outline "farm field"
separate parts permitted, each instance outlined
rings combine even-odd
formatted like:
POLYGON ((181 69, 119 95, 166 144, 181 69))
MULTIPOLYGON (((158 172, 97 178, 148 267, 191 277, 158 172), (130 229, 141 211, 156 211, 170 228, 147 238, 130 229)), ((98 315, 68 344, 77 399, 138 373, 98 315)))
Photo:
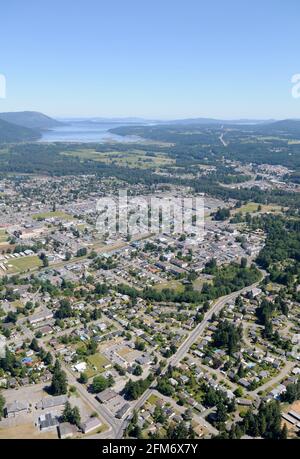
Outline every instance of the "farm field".
POLYGON ((245 205, 237 209, 236 208, 236 213, 253 213, 258 212, 262 213, 271 212, 279 212, 281 211, 281 207, 276 205, 270 205, 272 204, 266 205, 261 205, 258 203, 252 202, 250 202, 245 205), (260 205, 262 210, 258 210, 260 205))
POLYGON ((121 152, 117 151, 105 152, 98 152, 94 150, 90 149, 83 149, 72 152, 68 152, 62 153, 67 156, 77 157, 83 160, 91 160, 108 164, 112 164, 123 167, 147 169, 150 168, 158 168, 164 166, 171 165, 176 162, 162 153, 158 153, 155 155, 148 156, 144 151, 140 150, 133 150, 129 152, 121 152))

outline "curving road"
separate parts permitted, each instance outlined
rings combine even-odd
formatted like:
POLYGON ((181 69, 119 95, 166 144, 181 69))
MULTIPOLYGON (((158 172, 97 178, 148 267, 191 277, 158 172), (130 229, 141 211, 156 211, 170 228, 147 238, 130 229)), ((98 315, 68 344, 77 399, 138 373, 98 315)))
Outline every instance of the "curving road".
MULTIPOLYGON (((240 295, 249 291, 256 287, 261 281, 261 280, 257 282, 236 292, 234 292, 226 296, 219 298, 215 303, 205 315, 203 321, 198 325, 196 327, 178 349, 176 353, 169 359, 168 364, 174 366, 178 364, 188 351, 189 349, 203 332, 208 324, 214 313, 216 314, 230 301, 236 299, 240 295)), ((163 373, 166 371, 165 369, 163 373)))
MULTIPOLYGON (((253 284, 226 296, 220 297, 205 315, 203 321, 193 329, 184 342, 180 345, 175 354, 168 359, 166 367, 161 374, 163 375, 167 370, 168 365, 175 366, 179 363, 189 350, 194 343, 204 331, 213 314, 217 314, 228 302, 237 298, 238 296, 251 290, 259 285, 262 279, 267 274, 263 271, 261 271, 262 275, 261 279, 253 284)), ((144 404, 151 394, 155 392, 155 380, 149 389, 145 391, 143 395, 138 399, 133 407, 134 410, 139 410, 144 404)), ((119 428, 117 438, 122 438, 122 435, 130 420, 128 417, 119 428)))
MULTIPOLYGON (((81 385, 71 371, 66 365, 62 365, 68 376, 68 382, 77 388, 77 390, 80 395, 98 414, 100 419, 105 423, 109 425, 109 430, 89 438, 111 438, 120 439, 123 437, 123 433, 131 419, 133 410, 139 410, 144 404, 151 394, 155 391, 156 382, 154 380, 152 384, 132 406, 131 415, 122 421, 115 418, 111 412, 104 405, 99 403, 92 394, 87 391, 85 387, 81 385)), ((179 363, 189 350, 190 348, 204 331, 214 313, 216 314, 230 301, 238 297, 239 295, 251 290, 261 282, 261 278, 259 281, 247 287, 223 297, 219 298, 205 315, 203 321, 192 330, 184 342, 180 345, 175 354, 168 359, 166 367, 161 374, 163 375, 167 370, 168 365, 175 366, 179 363)), ((266 273, 262 272, 262 276, 264 277, 266 273)))

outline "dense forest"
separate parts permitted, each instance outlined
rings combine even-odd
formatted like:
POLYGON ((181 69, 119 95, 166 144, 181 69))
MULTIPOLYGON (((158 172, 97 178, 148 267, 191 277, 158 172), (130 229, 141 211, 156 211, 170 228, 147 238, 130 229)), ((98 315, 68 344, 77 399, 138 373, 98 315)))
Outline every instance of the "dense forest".
POLYGON ((134 135, 160 142, 171 143, 170 154, 176 157, 184 157, 203 160, 206 156, 210 159, 225 158, 246 163, 263 164, 280 164, 293 169, 300 169, 300 144, 294 140, 300 140, 300 121, 289 120, 276 123, 253 125, 235 125, 223 127, 216 125, 169 125, 118 127, 110 131, 120 135, 134 135), (223 132, 228 148, 220 142, 220 137, 223 132))
POLYGON ((300 223, 299 219, 292 218, 288 218, 278 215, 266 215, 259 217, 254 217, 251 223, 252 229, 261 228, 266 232, 267 236, 265 245, 257 257, 257 263, 263 268, 269 271, 271 280, 285 285, 292 285, 299 281, 300 275, 300 223))
POLYGON ((19 142, 36 140, 40 137, 40 133, 38 130, 25 127, 13 124, 0 119, 0 144, 2 143, 19 142))

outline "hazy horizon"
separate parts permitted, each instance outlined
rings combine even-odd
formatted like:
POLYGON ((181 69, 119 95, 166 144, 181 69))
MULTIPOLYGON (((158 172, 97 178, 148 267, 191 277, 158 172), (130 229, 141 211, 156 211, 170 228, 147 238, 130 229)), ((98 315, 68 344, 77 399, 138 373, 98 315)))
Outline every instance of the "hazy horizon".
POLYGON ((295 0, 289 0, 288 5, 276 0, 226 1, 214 0, 210 2, 190 0, 184 3, 178 0, 154 1, 142 4, 138 0, 102 2, 91 0, 74 2, 70 0, 45 2, 42 7, 37 0, 30 0, 23 3, 13 0, 1 7, 2 22, 0 31, 1 47, 0 74, 6 78, 6 98, 0 98, 0 112, 31 110, 40 111, 54 117, 105 117, 109 118, 134 117, 152 119, 177 119, 202 117, 224 119, 283 119, 300 117, 300 100, 292 97, 292 76, 300 74, 299 48, 300 34, 298 23, 300 4, 295 0))
MULTIPOLYGON (((45 115, 60 121, 68 120, 73 121, 87 120, 112 121, 130 121, 138 120, 150 122, 163 122, 167 121, 188 120, 194 120, 198 119, 200 120, 209 119, 217 121, 227 121, 225 122, 234 121, 261 121, 265 122, 270 121, 280 121, 285 119, 296 120, 300 120, 300 118, 287 118, 283 117, 273 118, 247 117, 240 117, 232 118, 228 117, 212 116, 201 115, 197 116, 185 116, 181 118, 175 117, 170 115, 165 117, 154 116, 154 117, 127 115, 122 116, 88 115, 83 116, 79 114, 67 115, 58 115, 46 113, 45 111, 33 110, 20 110, 16 109, 8 112, 15 113, 30 112, 34 112, 41 113, 45 115)), ((1 110, 0 113, 6 113, 1 110)))

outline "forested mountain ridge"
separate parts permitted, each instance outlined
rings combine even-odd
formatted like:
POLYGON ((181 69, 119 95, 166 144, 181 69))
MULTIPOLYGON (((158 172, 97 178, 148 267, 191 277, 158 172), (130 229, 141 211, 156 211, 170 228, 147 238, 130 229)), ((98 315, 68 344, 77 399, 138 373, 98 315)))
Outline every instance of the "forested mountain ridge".
POLYGON ((4 120, 4 121, 28 128, 33 129, 50 129, 64 124, 42 113, 34 111, 23 111, 21 112, 6 112, 0 113, 0 120, 4 120))
POLYGON ((0 119, 0 143, 9 143, 27 141, 31 141, 39 139, 40 135, 40 131, 36 129, 32 129, 22 126, 17 125, 0 119))

